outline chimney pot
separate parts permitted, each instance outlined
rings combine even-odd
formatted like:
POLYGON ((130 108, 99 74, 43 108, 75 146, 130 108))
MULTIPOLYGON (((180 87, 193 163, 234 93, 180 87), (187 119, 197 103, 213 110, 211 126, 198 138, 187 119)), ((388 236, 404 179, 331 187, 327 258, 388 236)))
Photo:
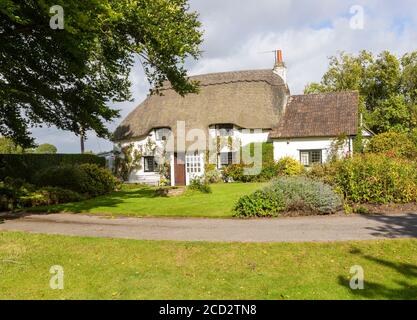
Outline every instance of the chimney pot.
POLYGON ((282 63, 283 61, 283 59, 282 50, 277 50, 276 55, 277 55, 276 57, 277 63, 282 63))

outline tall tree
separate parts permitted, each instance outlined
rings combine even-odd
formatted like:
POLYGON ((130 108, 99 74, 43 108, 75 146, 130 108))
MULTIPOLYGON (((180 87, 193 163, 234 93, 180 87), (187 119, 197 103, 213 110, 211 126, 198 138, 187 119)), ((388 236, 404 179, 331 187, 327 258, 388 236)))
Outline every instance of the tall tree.
POLYGON ((371 129, 378 133, 392 130, 410 132, 416 127, 417 113, 416 103, 417 95, 417 52, 405 55, 400 59, 386 50, 375 57, 370 52, 362 51, 356 56, 342 52, 338 55, 330 58, 328 71, 324 74, 321 83, 310 83, 305 89, 306 94, 321 92, 328 92, 348 90, 358 90, 361 97, 361 108, 364 113, 366 122, 371 129))
POLYGON ((29 127, 43 124, 56 126, 61 129, 68 130, 80 135, 83 130, 94 130, 99 137, 108 137, 109 133, 104 124, 118 116, 119 112, 108 107, 109 102, 125 101, 131 98, 129 74, 137 56, 140 60, 154 90, 158 91, 164 81, 169 80, 176 91, 183 95, 197 90, 197 85, 188 80, 183 65, 187 57, 198 58, 200 54, 199 46, 203 40, 196 12, 190 12, 187 0, 91 0, 87 1, 71 0, 1 0, 0 8, 0 134, 11 138, 17 143, 26 147, 34 144, 29 132, 29 127), (56 21, 63 23, 63 29, 52 29, 50 25, 51 17, 53 27, 56 21), (57 11, 55 4, 63 7, 63 16, 57 11))

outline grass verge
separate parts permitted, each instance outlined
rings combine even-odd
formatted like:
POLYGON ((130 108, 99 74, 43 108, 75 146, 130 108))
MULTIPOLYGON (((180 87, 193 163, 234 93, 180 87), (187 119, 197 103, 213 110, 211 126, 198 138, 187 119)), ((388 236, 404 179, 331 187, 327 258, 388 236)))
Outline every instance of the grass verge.
POLYGON ((325 243, 280 243, 270 244, 145 241, 72 237, 51 235, 37 235, 14 232, 2 232, 0 236, 0 299, 368 299, 417 299, 417 240, 395 240, 325 243), (365 289, 353 291, 349 288, 350 268, 355 265, 363 266, 365 274, 365 289), (48 284, 52 275, 48 272, 53 264, 64 267, 64 290, 51 290, 48 284))

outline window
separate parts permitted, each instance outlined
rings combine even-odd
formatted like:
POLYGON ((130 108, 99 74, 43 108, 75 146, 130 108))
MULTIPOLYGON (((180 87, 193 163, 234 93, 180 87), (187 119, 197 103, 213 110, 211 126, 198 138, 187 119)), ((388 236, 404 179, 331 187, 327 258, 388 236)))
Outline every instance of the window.
POLYGON ((223 152, 221 153, 220 154, 220 162, 221 166, 227 166, 233 164, 233 152, 223 152))
POLYGON ((157 166, 157 164, 154 156, 148 156, 144 157, 144 172, 156 172, 158 164, 157 166))
POLYGON ((168 140, 169 137, 171 133, 171 130, 168 128, 157 128, 159 129, 155 129, 155 137, 156 141, 164 141, 168 140))
POLYGON ((199 155, 197 154, 193 154, 195 155, 186 155, 186 169, 187 173, 201 173, 201 160, 199 155))
POLYGON ((219 133, 220 136, 233 136, 233 124, 219 124, 221 125, 216 125, 216 128, 219 133))
POLYGON ((318 163, 322 163, 322 150, 304 150, 300 151, 300 161, 302 165, 306 166, 310 166, 313 164, 318 163))

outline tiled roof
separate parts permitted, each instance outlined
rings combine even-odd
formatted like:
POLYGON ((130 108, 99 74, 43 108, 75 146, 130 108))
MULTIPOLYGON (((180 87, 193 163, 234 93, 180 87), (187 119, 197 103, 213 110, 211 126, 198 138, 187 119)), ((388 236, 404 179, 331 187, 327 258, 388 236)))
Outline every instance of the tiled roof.
POLYGON ((359 96, 358 92, 350 91, 348 92, 341 92, 321 94, 301 95, 291 96, 286 108, 283 116, 280 120, 278 126, 270 134, 270 138, 322 137, 334 137, 341 134, 356 135, 358 130, 358 120, 359 96))

